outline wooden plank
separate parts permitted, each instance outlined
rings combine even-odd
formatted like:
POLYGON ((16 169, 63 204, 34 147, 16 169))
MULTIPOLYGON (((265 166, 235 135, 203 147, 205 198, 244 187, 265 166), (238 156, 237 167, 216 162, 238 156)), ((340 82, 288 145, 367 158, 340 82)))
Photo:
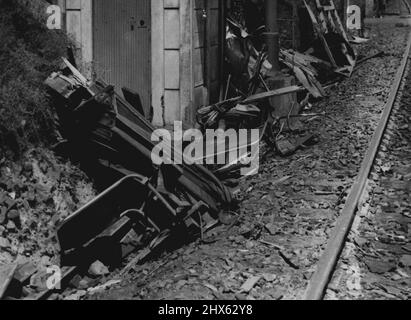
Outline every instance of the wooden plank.
POLYGON ((180 5, 180 36, 181 38, 180 51, 180 117, 186 124, 190 125, 195 123, 195 113, 193 109, 193 90, 192 83, 193 85, 192 60, 192 43, 193 39, 192 34, 192 0, 181 0, 180 5))
POLYGON ((207 23, 206 14, 207 16, 206 7, 206 0, 193 0, 193 9, 192 13, 193 17, 193 44, 192 48, 193 52, 193 88, 194 86, 193 108, 195 109, 202 105, 208 104, 208 93, 205 81, 206 81, 206 72, 205 68, 206 56, 206 52, 205 48, 206 44, 206 35, 207 23))
POLYGON ((180 50, 165 50, 164 55, 164 59, 165 63, 164 67, 165 81, 165 89, 169 89, 180 90, 180 50))
POLYGON ((151 1, 151 17, 152 21, 151 32, 152 36, 151 47, 151 59, 153 63, 151 64, 152 92, 152 99, 151 103, 153 107, 154 114, 153 115, 153 124, 156 126, 164 126, 163 112, 164 104, 164 84, 165 80, 164 75, 164 0, 151 1))
POLYGON ((267 98, 271 98, 272 97, 285 95, 302 91, 306 90, 305 89, 301 87, 297 86, 291 86, 289 87, 283 88, 266 92, 254 95, 249 97, 243 101, 241 102, 244 104, 248 104, 260 101, 267 98))

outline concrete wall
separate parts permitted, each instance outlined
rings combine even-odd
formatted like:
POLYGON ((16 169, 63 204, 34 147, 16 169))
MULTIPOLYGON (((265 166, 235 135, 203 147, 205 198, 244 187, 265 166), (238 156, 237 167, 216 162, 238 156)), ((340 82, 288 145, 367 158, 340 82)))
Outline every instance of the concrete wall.
POLYGON ((192 29, 192 13, 191 0, 152 0, 152 104, 154 111, 154 116, 153 123, 160 126, 169 125, 178 120, 190 121, 186 116, 186 109, 192 107, 192 43, 191 39, 192 29))
POLYGON ((217 46, 218 38, 217 30, 219 22, 219 12, 218 5, 220 0, 152 0, 152 82, 152 103, 154 111, 153 123, 160 126, 171 125, 177 120, 181 120, 188 126, 193 126, 197 108, 215 97, 217 90, 220 58, 217 46))

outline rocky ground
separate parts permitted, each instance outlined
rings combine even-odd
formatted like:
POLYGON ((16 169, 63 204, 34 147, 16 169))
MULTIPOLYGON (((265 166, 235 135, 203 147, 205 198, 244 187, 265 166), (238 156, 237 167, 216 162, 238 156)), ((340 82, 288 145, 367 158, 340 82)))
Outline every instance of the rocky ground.
POLYGON ((408 65, 408 75, 403 84, 402 94, 394 106, 393 115, 369 181, 367 191, 363 198, 360 213, 357 217, 346 247, 327 295, 327 299, 351 299, 406 300, 411 297, 411 181, 411 92, 411 69, 408 65))
MULTIPOLYGON (((71 43, 62 30, 49 30, 44 22, 44 4, 40 1, 0 0, 0 161, 0 282, 4 281, 3 271, 12 265, 17 264, 29 270, 37 270, 44 271, 48 267, 59 263, 59 249, 54 234, 57 224, 96 195, 94 188, 87 177, 75 166, 63 159, 59 159, 47 148, 56 143, 57 137, 54 124, 53 101, 49 95, 44 82, 51 72, 57 70, 71 43)), ((45 282, 33 276, 31 288, 35 292, 44 289, 45 282)))
MULTIPOLYGON (((54 234, 57 225, 71 213, 91 200, 96 195, 92 185, 81 171, 71 164, 57 158, 51 152, 44 149, 37 149, 27 152, 20 162, 0 161, 0 266, 15 264, 31 266, 43 271, 53 265, 59 265, 59 249, 54 234)), ((34 291, 44 290, 44 283, 38 282, 33 278, 32 286, 34 291)))
POLYGON ((166 254, 159 260, 132 268, 127 275, 115 274, 104 280, 119 280, 109 291, 88 297, 94 299, 261 299, 300 299, 310 279, 333 226, 344 204, 344 200, 358 172, 369 142, 378 122, 404 51, 409 31, 398 19, 386 19, 369 26, 371 41, 357 49, 364 56, 384 51, 384 57, 370 60, 363 65, 348 79, 328 90, 329 97, 315 104, 308 113, 319 113, 326 112, 327 116, 304 119, 305 127, 318 135, 320 141, 317 145, 301 150, 289 158, 280 158, 272 154, 265 154, 259 175, 242 180, 239 196, 241 200, 240 210, 232 214, 227 224, 206 235, 199 241, 170 254, 166 254))

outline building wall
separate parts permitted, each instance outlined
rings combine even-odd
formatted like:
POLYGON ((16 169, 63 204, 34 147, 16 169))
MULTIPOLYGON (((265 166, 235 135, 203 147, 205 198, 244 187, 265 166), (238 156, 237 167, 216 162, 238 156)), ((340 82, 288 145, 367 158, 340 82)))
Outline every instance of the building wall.
MULTIPOLYGON (((195 80, 203 77, 202 59, 196 59, 200 55, 195 53, 199 42, 202 37, 201 23, 197 21, 198 17, 198 3, 204 4, 204 0, 152 0, 151 5, 152 24, 151 31, 152 91, 151 102, 153 109, 153 123, 158 126, 172 125, 176 120, 181 120, 189 125, 193 123, 196 105, 195 99, 199 105, 203 101, 204 89, 197 86, 195 95, 195 80)), ((79 55, 82 59, 82 69, 88 76, 92 75, 93 48, 92 19, 92 6, 93 0, 58 0, 64 11, 67 31, 77 45, 79 55)))
POLYGON ((219 38, 218 34, 219 16, 222 9, 218 6, 223 2, 219 0, 152 0, 153 23, 152 28, 152 102, 154 113, 153 123, 160 126, 171 125, 177 120, 182 120, 188 127, 194 124, 196 109, 200 106, 214 100, 219 90, 219 71, 220 55, 218 46, 219 38))
POLYGON ((64 19, 67 32, 76 45, 77 51, 77 56, 81 62, 80 68, 83 73, 90 77, 92 76, 93 45, 92 24, 92 0, 58 0, 58 3, 62 9, 65 17, 64 19))
POLYGON ((178 120, 189 121, 186 117, 186 110, 192 106, 192 44, 191 35, 192 30, 191 15, 192 11, 191 4, 192 0, 152 0, 152 104, 154 112, 153 124, 161 126, 169 125, 178 120))

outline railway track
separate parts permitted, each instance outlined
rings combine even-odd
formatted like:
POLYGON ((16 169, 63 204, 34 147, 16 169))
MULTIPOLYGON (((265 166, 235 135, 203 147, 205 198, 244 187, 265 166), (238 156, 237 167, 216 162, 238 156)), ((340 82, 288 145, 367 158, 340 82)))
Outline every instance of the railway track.
MULTIPOLYGON (((251 295, 256 299, 278 299, 278 294, 282 294, 284 299, 301 299, 318 261, 318 255, 329 237, 329 230, 337 219, 346 200, 345 195, 353 184, 372 136, 379 121, 392 84, 406 47, 408 32, 402 28, 397 31, 403 35, 387 43, 391 48, 377 47, 385 51, 387 56, 379 61, 372 62, 369 67, 375 74, 386 73, 375 79, 363 70, 359 70, 352 80, 342 83, 340 90, 359 97, 352 102, 340 95, 331 100, 327 100, 324 107, 340 124, 331 124, 323 131, 324 140, 315 151, 308 149, 300 153, 293 159, 274 159, 262 168, 263 174, 245 182, 242 189, 246 190, 247 200, 241 203, 243 218, 240 225, 242 229, 234 228, 213 245, 190 245, 179 254, 187 260, 186 266, 204 276, 219 274, 223 277, 229 277, 232 270, 226 271, 226 263, 220 263, 230 255, 229 263, 236 263, 238 270, 246 272, 253 266, 255 273, 264 272, 274 273, 277 277, 274 283, 265 284, 262 279, 251 295), (260 262, 250 263, 248 259, 256 261, 263 255, 269 256, 266 263, 271 267, 261 269, 260 262), (260 208, 265 217, 253 215, 256 208, 260 208), (359 82, 363 84, 354 89, 351 83, 359 82), (202 266, 203 259, 210 262, 207 266, 202 266), (271 162, 276 164, 274 177, 271 162), (238 253, 239 250, 246 252, 247 256, 238 253), (244 237, 237 234, 246 230, 244 237), (276 292, 269 291, 274 287, 276 292), (402 44, 397 46, 397 40, 402 44), (261 231, 261 224, 265 229, 261 231)), ((177 281, 164 285, 170 279, 180 276, 181 270, 172 259, 165 259, 144 266, 145 270, 151 270, 161 266, 144 284, 144 293, 139 296, 144 299, 174 299, 183 289, 174 289, 177 285, 177 281)), ((188 297, 205 298, 195 285, 184 285, 184 291, 189 293, 188 297)), ((123 296, 124 287, 118 290, 115 289, 103 297, 123 296)), ((234 284, 230 284, 229 290, 236 291, 247 278, 241 278, 234 284)), ((219 289, 221 285, 214 276, 210 276, 206 281, 219 289)), ((235 299, 234 294, 229 293, 222 295, 229 300, 235 299)), ((135 290, 135 284, 125 285, 129 290, 135 290)), ((391 33, 380 33, 388 38, 391 33)), ((387 22, 394 27, 394 22, 387 22)))
POLYGON ((410 0, 402 0, 402 2, 405 6, 406 10, 407 8, 408 14, 411 14, 411 5, 409 1, 410 0))
POLYGON ((387 128, 390 122, 394 121, 393 117, 395 106, 399 106, 402 93, 408 74, 411 49, 411 33, 408 39, 407 46, 388 99, 381 117, 381 119, 372 139, 361 166, 360 172, 346 200, 345 205, 330 236, 329 241, 318 263, 316 271, 312 277, 305 294, 304 300, 320 300, 324 299, 326 292, 335 273, 341 254, 346 246, 347 238, 352 228, 355 219, 361 204, 365 201, 368 190, 367 187, 370 181, 379 179, 379 175, 372 174, 375 169, 376 165, 382 161, 381 159, 387 151, 386 142, 389 135, 387 128))
MULTIPOLYGON (((357 193, 350 196, 347 200, 346 208, 344 210, 339 223, 330 242, 329 247, 331 247, 329 255, 324 257, 322 263, 326 262, 325 267, 319 270, 313 278, 309 288, 311 291, 307 291, 306 299, 322 299, 336 270, 336 266, 342 251, 346 246, 347 235, 352 228, 351 227, 353 221, 359 204, 363 202, 367 184, 372 176, 372 172, 380 156, 378 152, 383 146, 381 143, 384 139, 386 132, 387 125, 392 119, 393 106, 398 99, 401 88, 401 84, 404 83, 404 77, 407 68, 411 41, 409 40, 404 57, 393 88, 379 127, 374 137, 372 145, 377 151, 368 150, 367 156, 369 161, 364 161, 362 173, 360 176, 363 180, 359 179, 354 186, 357 186, 357 193), (312 282, 317 279, 317 283, 312 282), (322 286, 318 289, 318 284, 322 286), (331 256, 334 260, 330 261, 331 256), (390 107, 390 101, 392 102, 390 107), (347 203, 351 199, 352 201, 347 203)), ((68 268, 63 270, 63 278, 70 278, 77 273, 75 268, 68 268)), ((330 197, 331 192, 326 190, 317 190, 316 196, 330 197)), ((36 299, 46 299, 51 292, 46 292, 39 295, 36 299)), ((318 199, 306 199, 314 202, 318 202, 318 199)), ((341 181, 332 181, 339 185, 341 181)), ((336 176, 335 180, 340 179, 336 176)), ((317 212, 322 209, 316 209, 317 212)), ((344 176, 344 172, 340 174, 344 176)))
POLYGON ((325 298, 327 289, 329 286, 337 269, 341 254, 346 247, 346 242, 348 235, 352 229, 352 226, 360 205, 363 202, 367 192, 367 186, 372 178, 372 173, 375 169, 375 165, 381 157, 380 150, 384 147, 383 143, 386 137, 388 124, 393 120, 393 116, 394 107, 400 98, 401 92, 409 66, 409 60, 411 48, 411 36, 410 34, 403 59, 400 67, 398 71, 387 103, 382 114, 381 120, 371 142, 362 165, 360 173, 348 197, 344 208, 333 232, 327 247, 318 265, 317 271, 312 278, 306 293, 305 299, 310 300, 319 300, 325 298))

